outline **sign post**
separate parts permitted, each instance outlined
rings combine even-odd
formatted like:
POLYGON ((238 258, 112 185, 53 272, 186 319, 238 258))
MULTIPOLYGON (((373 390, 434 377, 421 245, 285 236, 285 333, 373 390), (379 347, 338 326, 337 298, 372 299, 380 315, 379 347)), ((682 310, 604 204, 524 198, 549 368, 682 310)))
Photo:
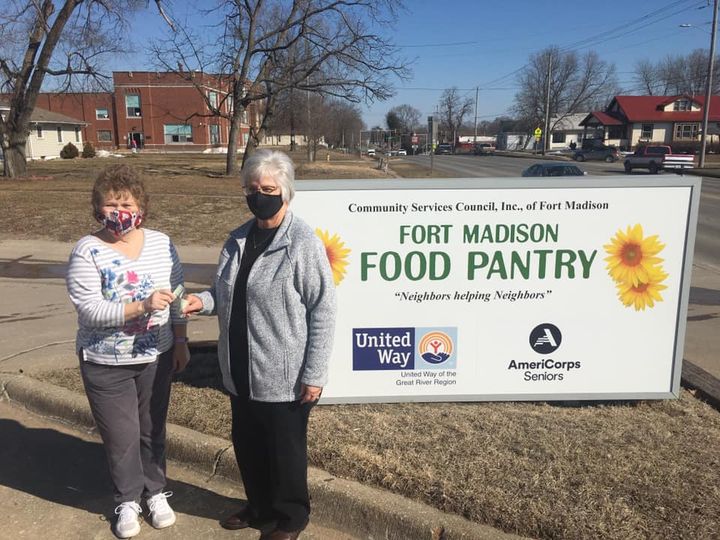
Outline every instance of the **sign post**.
POLYGON ((430 115, 428 118, 428 144, 430 152, 430 171, 431 175, 433 174, 434 164, 434 154, 435 144, 437 137, 437 123, 435 120, 434 116, 430 115))
POLYGON ((534 130, 535 144, 534 152, 535 154, 537 149, 537 145, 541 140, 542 134, 542 130, 539 126, 534 130))

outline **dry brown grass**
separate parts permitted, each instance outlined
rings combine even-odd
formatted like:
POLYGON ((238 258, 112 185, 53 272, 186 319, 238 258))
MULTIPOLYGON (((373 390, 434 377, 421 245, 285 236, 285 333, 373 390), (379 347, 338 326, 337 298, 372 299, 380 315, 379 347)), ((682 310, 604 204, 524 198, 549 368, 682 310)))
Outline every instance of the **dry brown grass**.
MULTIPOLYGON (((42 238, 66 242, 73 241, 97 228, 90 207, 90 192, 94 179, 103 167, 119 162, 127 163, 139 169, 144 176, 150 196, 150 210, 147 226, 168 233, 176 244, 218 245, 224 241, 230 231, 249 217, 238 180, 223 176, 226 156, 195 154, 142 154, 120 158, 37 161, 29 163, 29 179, 0 181, 0 239, 25 239, 42 238)), ((296 152, 291 155, 297 164, 297 178, 302 179, 388 178, 387 174, 374 168, 375 161, 339 153, 321 151, 315 163, 307 163, 304 153, 296 152)))
MULTIPOLYGON (((679 400, 566 407, 544 403, 408 404, 321 406, 312 414, 308 437, 311 463, 339 476, 379 486, 479 522, 527 536, 548 539, 717 539, 720 523, 720 414, 685 390, 679 400)), ((219 390, 219 376, 214 355, 196 354, 187 372, 174 384, 169 421, 229 439, 230 411, 227 397, 219 390)), ((83 392, 77 368, 43 374, 52 383, 83 392)))
MULTIPOLYGON (((311 418, 310 455, 312 463, 338 475, 380 486, 483 523, 533 537, 553 539, 720 539, 720 414, 685 391, 680 400, 576 407, 520 403, 354 405, 317 407, 311 418)), ((168 232, 177 244, 217 244, 248 215, 236 180, 219 176, 224 165, 222 156, 174 155, 141 155, 130 162, 144 170, 151 196, 150 226, 168 232)), ((30 169, 36 180, 0 182, 0 237, 74 240, 94 227, 89 208, 89 188, 99 168, 113 161, 97 159, 32 163, 30 169)), ((174 384, 170 421, 212 434, 228 438, 230 412, 226 397, 220 391, 215 358, 196 354, 187 373, 174 384)), ((373 168, 374 162, 333 153, 330 162, 303 163, 303 155, 297 154, 299 178, 382 178, 373 168)), ((77 369, 42 375, 57 384, 82 392, 77 369)), ((409 167, 400 170, 406 177, 422 177, 419 171, 409 167)))

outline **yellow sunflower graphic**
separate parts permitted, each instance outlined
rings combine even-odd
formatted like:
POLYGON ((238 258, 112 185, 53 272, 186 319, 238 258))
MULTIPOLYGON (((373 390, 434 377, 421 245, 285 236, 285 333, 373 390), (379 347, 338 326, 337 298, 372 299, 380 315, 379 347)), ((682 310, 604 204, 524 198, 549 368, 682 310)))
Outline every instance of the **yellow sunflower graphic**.
POLYGON ((648 283, 651 273, 657 270, 657 266, 664 260, 655 256, 666 246, 658 241, 657 235, 644 237, 642 227, 639 223, 632 227, 628 226, 626 232, 618 230, 615 236, 611 239, 611 243, 603 246, 609 256, 605 258, 609 274, 617 283, 627 283, 636 287, 641 284, 648 283))
POLYGON ((655 269, 649 274, 647 282, 636 285, 626 282, 617 284, 618 296, 622 303, 628 307, 633 306, 636 311, 645 310, 646 307, 653 308, 655 302, 659 302, 664 301, 659 291, 668 288, 660 283, 669 276, 659 269, 655 269))
POLYGON ((334 282, 336 286, 343 280, 346 272, 346 267, 348 263, 347 257, 352 250, 348 249, 337 234, 331 236, 329 231, 323 231, 319 228, 315 230, 316 235, 321 239, 325 247, 327 256, 333 273, 334 282))

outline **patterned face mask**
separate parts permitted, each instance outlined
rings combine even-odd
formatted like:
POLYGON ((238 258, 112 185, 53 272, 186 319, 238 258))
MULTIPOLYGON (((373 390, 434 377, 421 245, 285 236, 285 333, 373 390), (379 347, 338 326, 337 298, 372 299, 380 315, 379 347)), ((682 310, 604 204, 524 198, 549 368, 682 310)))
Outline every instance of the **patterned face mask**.
POLYGON ((136 213, 125 210, 114 210, 107 214, 98 216, 98 221, 112 234, 117 237, 123 236, 134 229, 140 226, 143 220, 143 216, 141 212, 136 213))

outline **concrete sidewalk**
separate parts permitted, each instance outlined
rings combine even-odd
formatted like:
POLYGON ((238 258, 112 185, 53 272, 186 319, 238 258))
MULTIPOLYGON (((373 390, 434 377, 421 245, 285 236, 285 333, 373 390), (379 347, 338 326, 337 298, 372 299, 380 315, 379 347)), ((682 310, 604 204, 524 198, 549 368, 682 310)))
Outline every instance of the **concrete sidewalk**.
MULTIPOLYGON (((62 538, 97 539, 112 539, 111 526, 114 520, 114 504, 109 489, 110 481, 103 449, 98 437, 69 427, 5 402, 0 401, 0 489, 0 537, 17 539, 62 538)), ((237 510, 238 502, 244 495, 238 484, 217 476, 209 477, 170 461, 168 469, 168 490, 174 492, 169 501, 179 517, 175 525, 164 530, 155 530, 146 521, 138 538, 175 540, 236 538, 242 540, 256 539, 259 533, 254 529, 232 532, 220 528, 217 521, 237 510)), ((303 537, 308 540, 354 540, 358 537, 311 522, 303 537)))

